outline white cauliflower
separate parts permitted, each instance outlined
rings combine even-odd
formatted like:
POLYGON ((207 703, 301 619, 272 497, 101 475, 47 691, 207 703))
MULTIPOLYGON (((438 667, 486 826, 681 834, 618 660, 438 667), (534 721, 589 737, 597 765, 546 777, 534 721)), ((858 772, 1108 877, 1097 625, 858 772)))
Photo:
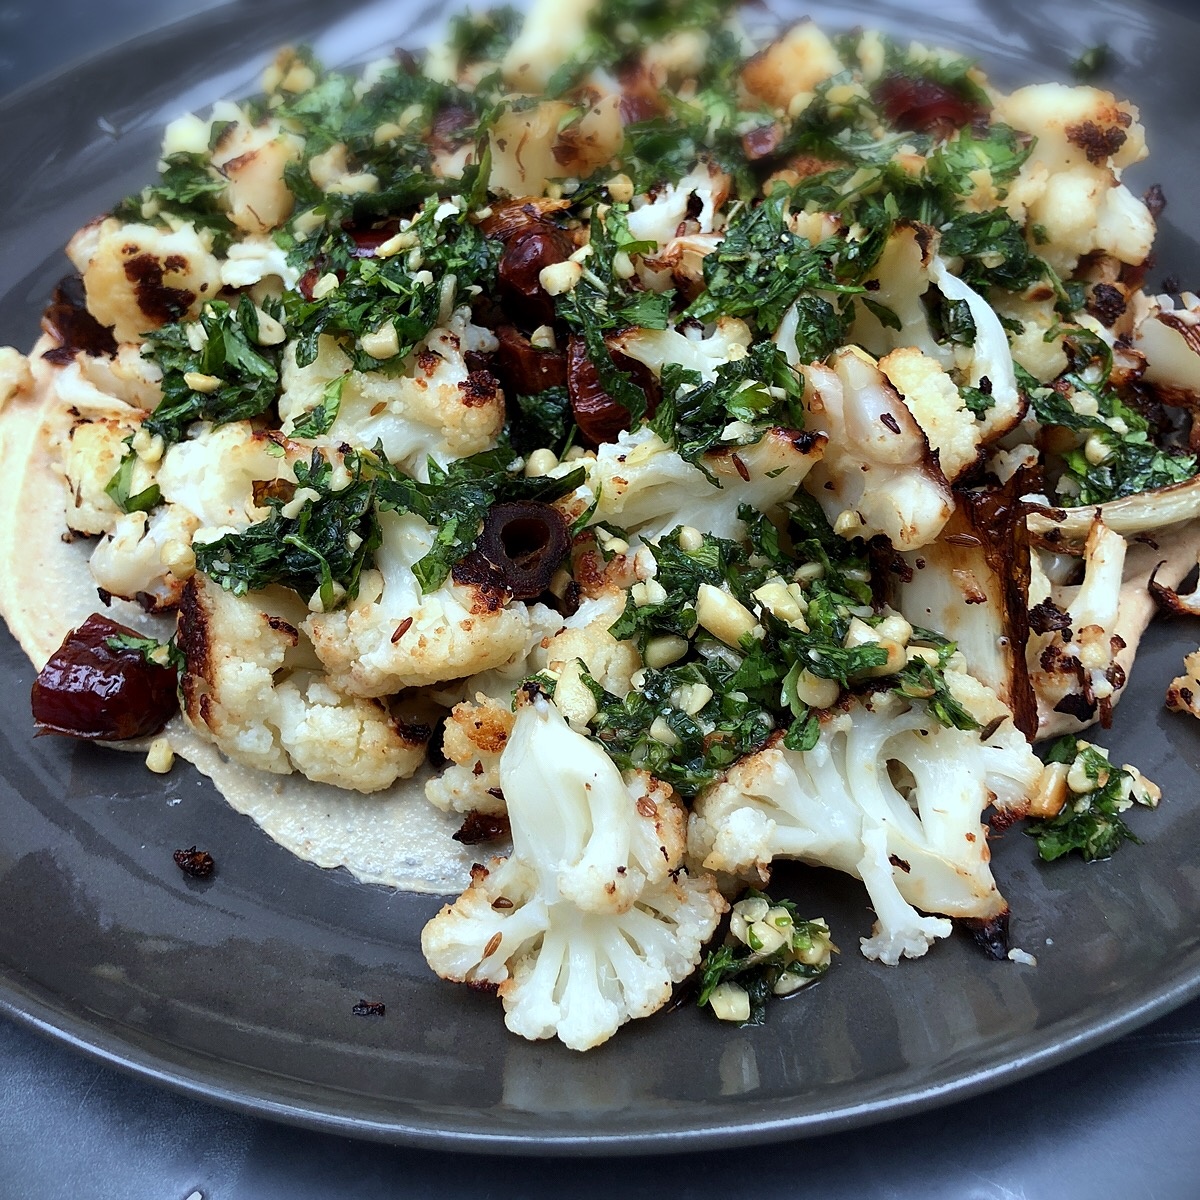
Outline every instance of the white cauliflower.
POLYGON ((636 328, 617 335, 612 340, 612 348, 646 366, 659 378, 666 364, 675 364, 699 373, 703 382, 711 382, 722 365, 744 358, 752 340, 750 329, 741 319, 720 317, 708 332, 691 329, 684 333, 672 329, 656 330, 636 328))
POLYGON ((1030 610, 1046 605, 1065 625, 1044 633, 1031 633, 1026 649, 1029 674, 1038 701, 1038 738, 1079 730, 1110 713, 1116 697, 1126 682, 1126 671, 1116 661, 1125 644, 1118 631, 1127 542, 1098 518, 1094 519, 1084 549, 1085 563, 1083 582, 1077 587, 1054 586, 1046 575, 1038 552, 1031 555, 1030 610))
POLYGON ((845 66, 828 36, 810 19, 805 18, 792 26, 780 37, 746 62, 742 70, 741 81, 748 92, 766 102, 769 106, 786 111, 802 111, 805 99, 810 99, 818 84, 844 70, 845 66))
POLYGON ((646 426, 634 431, 621 432, 616 442, 601 445, 594 458, 579 461, 589 472, 583 492, 586 506, 599 495, 593 521, 610 521, 651 541, 681 525, 691 525, 721 537, 735 539, 744 536, 744 526, 736 511, 745 503, 764 513, 793 496, 826 449, 824 437, 773 428, 753 445, 711 451, 703 457, 707 468, 720 483, 715 485, 700 468, 686 461, 646 426))
POLYGON ((196 317, 205 301, 212 299, 220 288, 220 268, 207 243, 190 223, 171 231, 140 224, 126 225, 109 218, 99 226, 90 245, 91 252, 82 273, 89 311, 100 324, 112 327, 117 342, 135 342, 146 332, 178 320, 196 317))
MULTIPOLYGON (((66 510, 66 523, 69 529, 86 536, 111 532, 123 511, 105 491, 128 452, 124 441, 136 431, 136 422, 113 418, 79 419, 72 426, 66 439, 60 446, 61 466, 69 494, 66 510)), ((151 486, 155 480, 154 468, 137 458, 130 473, 129 494, 135 495, 151 486)))
POLYGON ((613 158, 621 148, 623 137, 619 92, 599 97, 581 113, 566 100, 546 100, 526 109, 507 109, 490 126, 488 135, 491 154, 490 191, 514 197, 545 195, 549 181, 586 176, 613 158))
POLYGON ((872 280, 879 285, 871 294, 872 300, 891 311, 900 323, 899 330, 886 326, 864 305, 855 306, 855 322, 850 331, 850 340, 878 356, 903 347, 916 347, 948 368, 953 364, 952 350, 938 343, 932 334, 928 312, 922 300, 931 283, 930 274, 939 235, 932 227, 916 223, 901 223, 890 236, 872 273, 872 280))
POLYGON ((110 531, 99 539, 89 562, 91 574, 99 588, 113 596, 137 601, 150 612, 176 608, 185 583, 194 569, 195 559, 190 547, 198 521, 179 506, 165 505, 156 508, 150 513, 134 512, 118 516, 110 531))
POLYGON ((1148 210, 1120 181, 1121 171, 1146 156, 1144 133, 1135 106, 1118 102, 1112 94, 1092 87, 1073 87, 1052 83, 1022 88, 997 100, 996 116, 1008 124, 1037 138, 1033 149, 1003 202, 1015 219, 1029 227, 1040 226, 1046 240, 1036 249, 1061 276, 1069 275, 1081 256, 1101 250, 1126 263, 1140 264, 1148 257, 1156 226, 1148 210))
POLYGON ((285 774, 297 770, 313 781, 368 793, 378 791, 412 775, 425 759, 425 742, 411 740, 381 702, 348 696, 334 689, 314 664, 295 624, 262 608, 263 596, 235 596, 200 575, 191 577, 180 601, 178 643, 187 663, 180 679, 183 715, 191 728, 235 761, 270 773, 285 774))
POLYGON ((669 1000, 673 985, 692 972, 726 905, 710 876, 683 873, 684 813, 668 788, 642 772, 623 777, 601 748, 571 729, 552 704, 538 696, 522 705, 500 763, 500 781, 508 801, 513 840, 512 857, 475 869, 469 890, 430 921, 422 933, 422 948, 432 968, 446 980, 497 985, 510 1031, 533 1040, 557 1035, 566 1046, 582 1051, 606 1041, 627 1020, 650 1015, 669 1000))
POLYGON ((518 35, 509 48, 501 66, 505 80, 517 88, 532 92, 542 91, 555 71, 566 63, 583 45, 587 34, 589 17, 598 0, 539 0, 531 6, 518 35))
POLYGON ((823 457, 805 479, 805 488, 821 505, 836 532, 846 537, 885 534, 899 550, 914 549, 935 539, 953 510, 952 491, 930 451, 928 440, 901 399, 870 357, 855 347, 845 347, 834 353, 832 368, 816 365, 803 368, 807 383, 805 401, 811 427, 828 437, 823 457))
POLYGON ((942 916, 992 919, 1008 909, 990 873, 987 832, 979 817, 989 803, 1021 815, 1043 769, 995 696, 969 677, 948 670, 946 677, 956 696, 992 732, 985 743, 978 733, 942 727, 921 703, 908 704, 890 692, 855 700, 825 720, 817 746, 805 753, 791 752, 776 744, 743 759, 697 799, 689 826, 689 855, 706 868, 766 880, 772 860, 792 857, 845 872, 863 879, 879 919, 873 936, 862 941, 863 954, 889 964, 925 953, 934 940, 949 935, 952 924, 942 916), (920 916, 915 909, 942 917, 920 916))
POLYGON ((501 666, 525 651, 533 620, 541 614, 540 605, 506 604, 503 593, 477 584, 456 584, 451 577, 436 591, 424 596, 411 567, 431 549, 436 531, 418 516, 381 513, 382 544, 376 555, 376 570, 363 573, 358 597, 344 608, 310 615, 304 625, 318 656, 339 688, 355 696, 385 696, 405 689, 458 679, 501 666))
POLYGON ((270 509, 256 500, 255 485, 295 484, 294 465, 309 458, 310 448, 277 435, 256 430, 249 421, 240 421, 218 426, 202 423, 189 440, 169 446, 155 475, 164 501, 190 512, 205 530, 240 530, 269 516, 270 509))
POLYGON ((1157 296, 1147 303, 1147 310, 1139 323, 1134 341, 1134 348, 1146 357, 1145 380, 1157 386, 1160 391, 1186 401, 1200 398, 1200 298, 1188 292, 1179 307, 1170 295, 1157 296))
POLYGON ((238 119, 225 126, 211 154, 211 163, 214 170, 228 181, 223 197, 231 223, 249 235, 266 234, 286 221, 293 210, 294 198, 284 178, 285 169, 300 159, 304 144, 302 139, 285 130, 276 119, 269 119, 258 125, 253 124, 239 111, 238 119))
POLYGON ((450 763, 439 775, 427 781, 424 791, 428 800, 443 811, 472 812, 499 814, 506 811, 499 773, 500 756, 512 732, 514 717, 510 706, 480 693, 472 700, 457 704, 446 719, 442 751, 450 763))
POLYGON ((1186 712, 1200 719, 1200 649, 1184 657, 1184 673, 1172 680, 1166 695, 1166 707, 1173 711, 1186 712))
MULTIPOLYGON (((512 728, 511 695, 518 681, 543 670, 561 676, 568 665, 577 662, 610 693, 623 698, 632 689, 632 675, 642 664, 635 642, 614 639, 609 630, 625 608, 625 592, 611 586, 594 598, 585 599, 557 632, 541 637, 513 670, 495 670, 467 679, 464 689, 469 699, 456 705, 446 723, 443 751, 451 764, 426 784, 426 797, 437 806, 448 811, 505 812, 505 805, 499 782, 499 758, 512 728)), ((590 692, 583 689, 582 694, 596 708, 590 692)))
POLYGON ((296 367, 294 345, 288 347, 283 366, 283 391, 279 403, 284 432, 290 432, 305 414, 322 402, 325 386, 345 375, 337 417, 325 440, 334 445, 346 441, 369 446, 381 441, 387 458, 415 477, 425 479, 428 457, 432 457, 442 465, 494 447, 504 424, 504 397, 496 380, 485 371, 471 372, 465 362, 466 353, 495 351, 497 342, 489 330, 472 323, 470 308, 456 309, 446 326, 431 330, 424 343, 409 355, 398 374, 353 371, 351 361, 331 337, 321 336, 317 358, 305 368, 296 367))

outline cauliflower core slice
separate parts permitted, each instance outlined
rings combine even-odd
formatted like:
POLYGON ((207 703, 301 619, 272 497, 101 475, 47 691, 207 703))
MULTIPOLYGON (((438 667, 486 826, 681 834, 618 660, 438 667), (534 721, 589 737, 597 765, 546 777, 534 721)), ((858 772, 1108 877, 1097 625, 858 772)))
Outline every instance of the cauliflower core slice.
POLYGON ((461 678, 504 665, 525 649, 531 627, 531 610, 521 603, 506 606, 506 594, 477 584, 456 584, 452 578, 431 594, 423 594, 411 568, 432 547, 436 531, 417 515, 380 514, 382 544, 376 556, 377 571, 364 573, 357 599, 343 609, 310 615, 304 625, 318 656, 339 688, 355 696, 385 696, 402 690, 461 678))
POLYGON ((790 752, 777 744, 745 758, 696 801, 689 828, 689 854, 706 868, 764 880, 775 858, 793 858, 841 870, 864 880, 880 921, 873 937, 862 942, 864 954, 890 964, 924 954, 935 939, 949 935, 951 922, 918 915, 916 909, 944 916, 993 919, 1008 909, 990 872, 987 833, 979 815, 992 801, 1020 814, 1043 769, 995 696, 968 676, 947 672, 957 698, 984 722, 1001 721, 985 743, 977 733, 942 727, 920 703, 909 707, 890 692, 855 701, 826 720, 816 747, 805 753, 790 752))
POLYGON ((552 704, 538 696, 521 706, 499 768, 514 838, 512 857, 475 869, 470 888, 452 905, 448 905, 423 929, 422 950, 433 969, 446 980, 497 985, 510 1031, 533 1040, 557 1035, 566 1046, 582 1051, 606 1041, 627 1020, 650 1015, 669 1000, 673 985, 692 972, 726 905, 710 875, 690 876, 682 870, 684 815, 668 787, 639 772, 624 779, 602 749, 570 728, 552 704))
POLYGON ((322 674, 303 666, 304 652, 297 627, 260 607, 261 597, 233 595, 198 574, 187 583, 179 606, 179 644, 187 662, 180 680, 183 715, 191 728, 235 761, 270 773, 285 774, 297 770, 313 781, 362 792, 375 792, 412 775, 425 759, 425 742, 407 739, 382 703, 339 694, 322 674))

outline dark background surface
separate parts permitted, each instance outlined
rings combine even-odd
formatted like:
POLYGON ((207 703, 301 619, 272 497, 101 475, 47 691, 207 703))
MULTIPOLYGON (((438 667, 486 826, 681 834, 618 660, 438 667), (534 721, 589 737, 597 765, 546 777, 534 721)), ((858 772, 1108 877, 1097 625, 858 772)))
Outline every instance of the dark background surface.
MULTIPOLYGON (((688 1156, 596 1161, 485 1158, 391 1149, 286 1128, 191 1101, 92 1063, 17 1026, 0 1022, 0 1198, 76 1197, 91 1200, 182 1200, 198 1190, 206 1200, 313 1200, 334 1196, 479 1197, 570 1195, 583 1198, 610 1194, 770 1198, 812 1193, 833 1197, 1028 1198, 1200 1196, 1200 1139, 1196 1138, 1200 1079, 1200 1001, 1132 1035, 1043 1075, 946 1109, 847 1134, 775 1146, 688 1156)), ((98 0, 37 6, 26 1, 0 6, 0 96, 79 57, 205 8, 217 7, 223 0, 98 0)), ((1176 0, 1170 7, 1192 13, 1191 0, 1176 0)))

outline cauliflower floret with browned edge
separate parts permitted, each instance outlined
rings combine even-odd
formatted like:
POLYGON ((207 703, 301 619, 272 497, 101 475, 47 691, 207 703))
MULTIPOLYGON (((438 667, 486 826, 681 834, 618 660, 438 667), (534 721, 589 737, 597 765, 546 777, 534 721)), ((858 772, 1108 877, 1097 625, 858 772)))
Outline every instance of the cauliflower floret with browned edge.
POLYGON ((269 117, 257 122, 240 105, 228 101, 217 102, 207 120, 189 113, 169 123, 164 132, 162 151, 164 158, 180 153, 207 156, 213 177, 228 181, 219 198, 232 224, 248 235, 264 234, 284 223, 291 214, 295 201, 284 177, 285 168, 301 159, 304 139, 285 129, 277 119, 269 117), (214 127, 221 124, 215 145, 212 141, 214 127))
POLYGON ((1167 708, 1173 711, 1186 712, 1200 719, 1200 649, 1184 657, 1184 674, 1173 679, 1168 689, 1165 702, 1167 708))
POLYGON ((219 264, 205 238, 189 223, 170 231, 142 224, 123 225, 115 219, 107 219, 96 229, 89 244, 91 252, 82 273, 89 311, 101 325, 112 327, 117 342, 136 342, 142 334, 173 322, 197 317, 204 302, 213 298, 221 287, 219 264))
POLYGON ((128 343, 119 345, 116 353, 112 358, 79 354, 75 358, 81 378, 106 396, 118 399, 132 407, 147 412, 152 412, 161 401, 162 370, 158 365, 142 355, 139 345, 128 343))
MULTIPOLYGON (((113 418, 76 421, 60 448, 62 469, 68 488, 66 519, 67 527, 78 534, 95 535, 110 532, 122 514, 121 509, 106 490, 128 452, 125 442, 137 429, 137 424, 113 418)), ((130 473, 128 492, 134 496, 155 483, 155 468, 137 457, 130 473)))
POLYGON ((133 512, 118 516, 112 528, 98 542, 89 561, 89 569, 98 587, 113 596, 137 601, 148 611, 172 610, 179 602, 185 582, 195 570, 195 556, 191 549, 192 536, 198 525, 196 518, 179 506, 162 505, 149 512, 133 512))
MULTIPOLYGON (((470 699, 456 705, 446 723, 443 751, 451 763, 440 776, 426 783, 426 798, 442 809, 466 812, 502 813, 506 810, 498 774, 499 757, 512 727, 511 694, 519 680, 544 670, 561 676, 569 664, 577 662, 609 693, 623 698, 632 688, 632 675, 643 665, 635 642, 615 639, 609 630, 625 609, 625 591, 611 586, 594 598, 585 599, 557 633, 544 637, 520 663, 517 674, 493 671, 471 678, 464 687, 470 699)), ((591 693, 583 689, 582 694, 593 703, 591 693)))
POLYGON ((508 1029, 530 1040, 556 1036, 570 1049, 585 1050, 606 1041, 625 1021, 650 1015, 669 1001, 673 986, 693 971, 726 906, 711 876, 683 870, 684 813, 668 787, 641 771, 623 776, 601 747, 570 728, 552 703, 540 697, 525 698, 500 761, 500 783, 508 798, 513 841, 512 856, 475 869, 469 889, 425 925, 421 947, 432 968, 445 980, 497 986, 508 1029))
POLYGON ((321 672, 306 668, 312 657, 295 625, 270 611, 260 595, 235 596, 203 576, 195 574, 186 585, 180 602, 178 644, 187 662, 179 680, 183 714, 190 727, 236 762, 272 773, 287 774, 296 770, 316 782, 368 793, 385 789, 397 780, 410 777, 425 759, 425 743, 408 740, 382 702, 347 696, 333 688, 321 672))
POLYGON ((689 825, 689 855, 706 868, 763 881, 775 859, 794 858, 842 871, 863 879, 879 919, 875 933, 861 942, 864 955, 893 965, 902 957, 918 957, 952 930, 946 916, 992 920, 1008 910, 990 872, 987 834, 980 815, 990 802, 1016 816, 1024 815, 1043 768, 995 695, 961 672, 947 671, 946 680, 955 696, 989 732, 985 742, 978 732, 943 727, 922 702, 907 703, 891 692, 855 699, 826 716, 816 746, 801 754, 775 744, 742 760, 697 799, 689 825))
POLYGON ((324 440, 333 445, 346 441, 369 446, 381 441, 386 456, 413 476, 424 479, 430 456, 443 465, 494 447, 504 425, 504 396, 496 380, 489 372, 469 370, 465 358, 468 353, 495 351, 497 343, 490 331, 472 322, 470 308, 457 308, 446 326, 432 330, 423 343, 406 359, 399 374, 353 371, 351 360, 330 336, 319 338, 317 359, 303 368, 296 366, 294 345, 289 346, 283 362, 283 391, 279 405, 284 430, 289 433, 303 416, 322 402, 325 386, 345 375, 337 417, 324 440))
POLYGON ((488 131, 491 167, 488 186, 492 192, 516 197, 545 195, 549 181, 585 177, 611 160, 620 151, 624 136, 619 92, 600 96, 582 111, 566 100, 544 100, 530 108, 506 110, 495 119, 488 131))
POLYGON ((852 345, 834 353, 831 368, 815 365, 803 368, 807 383, 805 401, 811 427, 821 431, 828 439, 824 455, 805 480, 805 488, 820 504, 835 531, 844 537, 886 535, 899 550, 914 549, 935 539, 954 509, 950 486, 930 451, 929 441, 903 402, 870 357, 852 345))
POLYGON ((1044 239, 1036 249, 1062 276, 1070 273, 1080 257, 1101 249, 1126 263, 1139 264, 1147 259, 1156 227, 1149 210, 1119 181, 1122 170, 1146 157, 1145 137, 1135 106, 1118 101, 1111 93, 1087 86, 1073 87, 1053 83, 1027 86, 997 100, 996 115, 1006 123, 1037 138, 1032 150, 1003 202, 1013 218, 1029 227, 1040 226, 1044 239))
POLYGON ((811 19, 805 18, 789 28, 784 34, 746 62, 742 70, 741 81, 748 92, 765 101, 771 106, 786 111, 802 111, 805 99, 810 98, 818 84, 844 70, 845 66, 829 38, 811 19))
POLYGON ((337 686, 352 695, 379 696, 461 678, 506 664, 525 648, 531 627, 531 609, 522 603, 508 603, 507 594, 487 585, 454 582, 452 577, 432 593, 423 595, 412 568, 432 547, 436 531, 418 516, 380 513, 382 543, 376 557, 376 570, 363 573, 358 597, 344 608, 310 615, 304 627, 337 686))
POLYGON ((444 724, 443 753, 450 762, 440 775, 425 783, 426 798, 437 807, 447 811, 501 814, 507 810, 500 784, 499 759, 513 728, 514 716, 510 707, 479 692, 472 701, 465 701, 455 706, 444 724))
POLYGON ((264 489, 278 484, 289 490, 295 486, 294 465, 310 456, 310 448, 273 433, 256 430, 248 420, 217 426, 204 423, 189 440, 169 446, 155 475, 165 501, 191 513, 206 530, 242 529, 269 516, 270 509, 260 501, 264 489))

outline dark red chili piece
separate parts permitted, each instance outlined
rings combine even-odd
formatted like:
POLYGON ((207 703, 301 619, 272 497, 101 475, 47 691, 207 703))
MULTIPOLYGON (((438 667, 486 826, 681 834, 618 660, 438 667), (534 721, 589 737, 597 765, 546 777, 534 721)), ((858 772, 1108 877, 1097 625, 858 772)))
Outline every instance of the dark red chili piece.
POLYGON ((518 395, 532 396, 554 386, 565 386, 567 382, 567 359, 564 351, 535 348, 526 336, 511 326, 503 326, 494 331, 499 345, 495 357, 495 372, 504 388, 507 396, 514 397, 518 395))
POLYGON ((876 98, 891 123, 901 129, 928 134, 941 139, 970 123, 980 112, 978 107, 948 86, 930 79, 894 73, 882 79, 875 89, 876 98))
MULTIPOLYGON (((594 445, 615 441, 620 432, 630 427, 630 414, 623 406, 611 398, 602 386, 598 372, 588 356, 583 338, 571 336, 567 352, 567 383, 575 419, 584 436, 594 445)), ((657 406, 659 395, 657 383, 649 369, 643 364, 615 352, 612 357, 615 366, 629 375, 634 383, 646 393, 648 415, 652 414, 657 406)))
POLYGON ((138 649, 115 649, 108 640, 123 635, 140 638, 136 631, 95 613, 77 629, 70 632, 34 681, 31 697, 32 713, 40 733, 52 733, 84 739, 123 740, 149 735, 160 731, 177 709, 176 670, 149 662, 138 649))
POLYGON ((197 846, 194 845, 188 849, 177 849, 173 854, 173 860, 182 872, 192 878, 203 879, 211 877, 215 868, 215 862, 210 852, 198 850, 197 846))
POLYGON ((520 325, 531 330, 554 321, 554 299, 540 286, 539 275, 543 268, 567 260, 575 247, 566 232, 543 221, 518 234, 507 242, 498 264, 498 277, 500 297, 505 310, 520 325))
POLYGON ((503 585, 516 600, 532 600, 545 591, 571 544, 566 520, 558 510, 547 504, 534 501, 516 501, 496 504, 488 511, 477 547, 478 553, 496 569, 503 585))

